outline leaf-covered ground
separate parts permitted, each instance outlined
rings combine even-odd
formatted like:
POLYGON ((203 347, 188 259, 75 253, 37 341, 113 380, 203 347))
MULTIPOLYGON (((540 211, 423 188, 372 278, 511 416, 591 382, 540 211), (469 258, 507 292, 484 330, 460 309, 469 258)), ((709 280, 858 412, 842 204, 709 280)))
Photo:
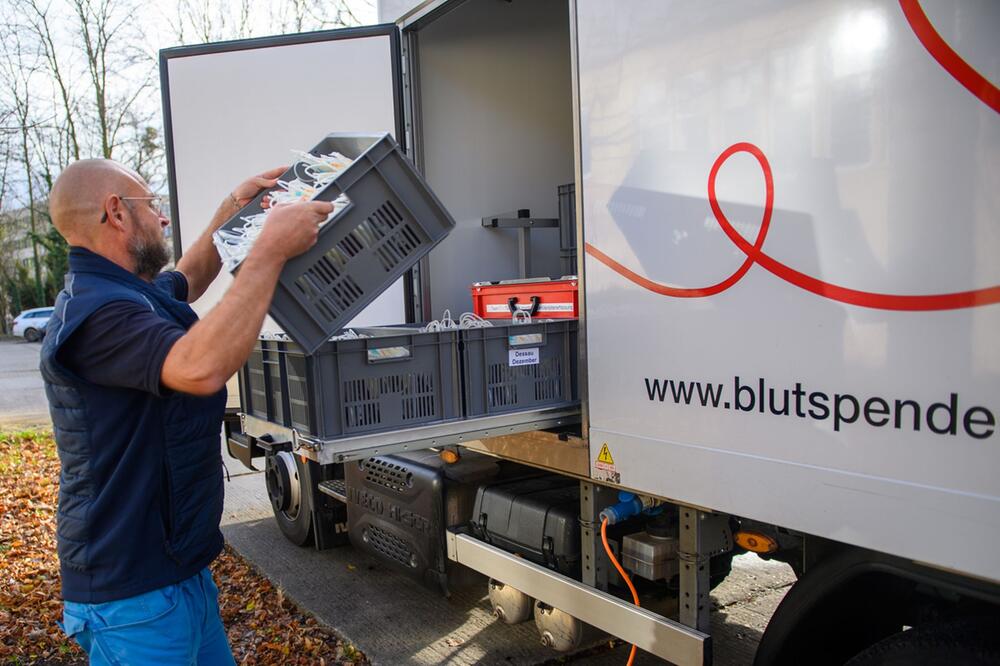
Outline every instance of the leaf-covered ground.
MULTIPOLYGON (((55 542, 55 519, 59 466, 51 433, 29 431, 0 434, 0 664, 86 664, 86 654, 63 634, 56 623, 61 617, 60 587, 55 542)), ((237 664, 367 664, 365 656, 285 599, 283 592, 254 570, 227 546, 226 551, 211 566, 220 591, 221 612, 237 664)))

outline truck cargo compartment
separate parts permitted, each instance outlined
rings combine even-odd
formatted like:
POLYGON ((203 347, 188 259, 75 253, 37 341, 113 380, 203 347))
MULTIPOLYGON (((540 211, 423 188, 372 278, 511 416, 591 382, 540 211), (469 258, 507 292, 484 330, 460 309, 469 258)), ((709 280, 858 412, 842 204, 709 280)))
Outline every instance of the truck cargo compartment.
POLYGON ((238 376, 243 411, 248 415, 318 440, 331 440, 380 432, 398 431, 454 421, 552 408, 573 407, 579 403, 577 360, 577 320, 545 320, 522 325, 496 322, 491 328, 422 332, 417 324, 350 329, 362 338, 328 340, 311 356, 294 342, 260 338, 238 376))

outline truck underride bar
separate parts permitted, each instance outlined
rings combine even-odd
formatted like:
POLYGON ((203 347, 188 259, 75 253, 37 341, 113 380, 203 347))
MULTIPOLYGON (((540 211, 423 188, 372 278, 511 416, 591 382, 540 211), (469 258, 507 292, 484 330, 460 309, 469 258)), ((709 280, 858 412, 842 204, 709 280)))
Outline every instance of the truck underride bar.
POLYGON ((449 530, 446 535, 448 558, 515 588, 546 604, 564 611, 584 622, 680 666, 701 666, 711 663, 711 641, 708 635, 690 628, 590 587, 464 534, 449 530))

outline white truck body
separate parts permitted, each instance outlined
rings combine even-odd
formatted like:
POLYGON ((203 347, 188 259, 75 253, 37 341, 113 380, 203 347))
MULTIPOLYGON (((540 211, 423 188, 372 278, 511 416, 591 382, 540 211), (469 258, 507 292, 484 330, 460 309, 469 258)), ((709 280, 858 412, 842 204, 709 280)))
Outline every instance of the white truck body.
MULTIPOLYGON (((592 476, 651 493, 1000 581, 1000 453, 996 422, 1000 409, 1000 260, 1000 115, 938 63, 917 35, 899 2, 769 3, 713 3, 711 7, 654 0, 620 4, 583 0, 577 3, 588 373, 592 476), (693 291, 722 283, 749 261, 712 210, 713 164, 718 166, 713 193, 722 217, 750 247, 760 238, 760 260, 714 294, 693 291), (754 153, 765 158, 774 196, 768 196, 764 168, 754 153), (958 292, 978 292, 970 298, 929 299, 958 292), (597 460, 605 442, 615 464, 597 460)), ((927 3, 926 17, 950 47, 989 81, 1000 81, 996 44, 1000 7, 992 2, 927 3)))

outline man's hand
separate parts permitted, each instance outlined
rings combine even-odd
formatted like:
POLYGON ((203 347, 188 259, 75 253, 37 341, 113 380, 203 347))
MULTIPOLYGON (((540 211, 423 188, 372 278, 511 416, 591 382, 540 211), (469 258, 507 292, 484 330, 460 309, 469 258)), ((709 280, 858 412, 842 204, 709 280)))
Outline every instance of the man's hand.
POLYGON ((277 167, 245 180, 239 185, 223 200, 206 229, 198 239, 183 255, 177 263, 177 270, 184 274, 188 282, 188 301, 192 302, 200 297, 218 274, 222 264, 212 242, 212 234, 237 212, 241 208, 250 202, 261 190, 275 187, 278 178, 288 167, 277 167))
POLYGON ((324 221, 334 209, 332 202, 310 201, 277 206, 269 213, 260 235, 254 244, 253 251, 272 255, 283 262, 308 250, 316 243, 320 223, 324 221))
POLYGON ((270 212, 262 230, 248 256, 241 266, 233 284, 219 303, 174 344, 164 362, 161 372, 161 382, 170 389, 198 395, 210 395, 219 390, 242 365, 251 351, 272 298, 280 272, 287 260, 306 251, 316 243, 319 225, 333 211, 333 203, 311 201, 278 206, 270 212))
POLYGON ((249 203, 261 190, 272 188, 277 184, 277 178, 289 168, 286 166, 281 166, 269 170, 248 179, 232 190, 231 197, 236 207, 241 208, 249 203))

